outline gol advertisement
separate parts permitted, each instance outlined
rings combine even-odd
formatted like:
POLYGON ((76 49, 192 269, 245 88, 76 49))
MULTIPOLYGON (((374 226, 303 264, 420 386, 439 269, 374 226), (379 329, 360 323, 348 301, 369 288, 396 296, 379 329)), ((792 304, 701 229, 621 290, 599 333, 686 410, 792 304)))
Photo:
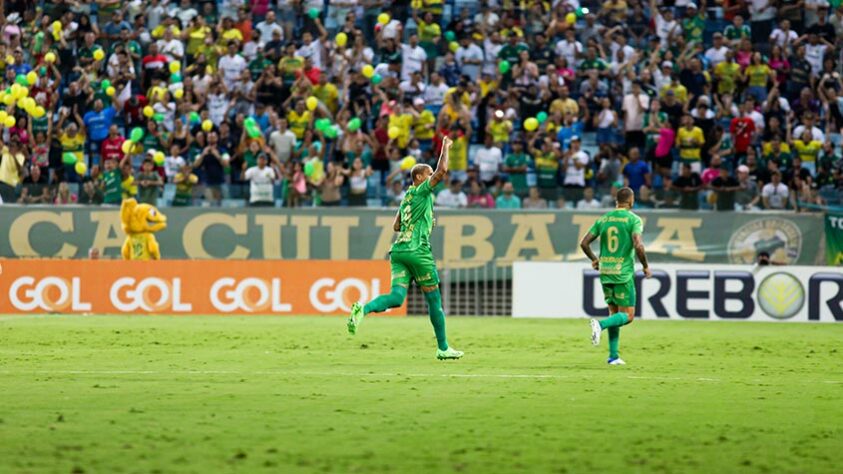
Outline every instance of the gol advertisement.
MULTIPOLYGON (((132 262, 116 260, 0 260, 0 314, 60 313, 79 314, 144 314, 151 313, 181 315, 269 314, 276 315, 320 314, 347 314, 353 302, 370 300, 389 287, 390 270, 386 261, 268 261, 166 260, 147 262, 132 262)), ((406 306, 392 310, 389 315, 406 315, 406 306)))

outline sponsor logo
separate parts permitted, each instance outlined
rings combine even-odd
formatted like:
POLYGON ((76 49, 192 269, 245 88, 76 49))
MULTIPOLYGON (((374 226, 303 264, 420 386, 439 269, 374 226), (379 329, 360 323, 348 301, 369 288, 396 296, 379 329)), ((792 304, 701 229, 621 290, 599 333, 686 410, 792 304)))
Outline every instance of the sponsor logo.
POLYGON ((16 309, 24 311, 32 311, 38 309, 51 312, 61 312, 69 309, 75 311, 91 311, 91 303, 81 301, 81 279, 75 276, 69 280, 53 276, 48 276, 38 280, 32 277, 26 276, 15 280, 9 287, 9 301, 16 309))
POLYGON ((380 293, 380 280, 374 279, 368 282, 355 278, 348 278, 338 281, 331 278, 323 278, 316 281, 311 287, 309 294, 311 303, 315 309, 321 312, 350 311, 352 303, 359 301, 368 301, 380 293))
POLYGON ((758 253, 763 251, 769 253, 772 261, 789 264, 793 264, 797 261, 801 252, 802 242, 802 232, 792 221, 781 218, 760 218, 747 223, 740 227, 732 236, 728 244, 728 252, 730 263, 737 264, 752 264, 756 261, 758 253))
POLYGON ((131 312, 139 310, 150 312, 170 311, 177 312, 188 312, 192 310, 192 305, 182 301, 182 289, 180 277, 169 280, 153 277, 145 278, 138 280, 132 277, 123 277, 118 279, 112 284, 109 294, 111 304, 118 310, 124 312, 131 312))
POLYGON ((796 315, 802 308, 805 302, 805 291, 800 281, 794 276, 788 273, 773 273, 763 279, 758 288, 757 295, 757 300, 760 308, 769 316, 778 319, 789 319, 796 315))
POLYGON ((240 310, 252 313, 271 311, 272 312, 292 312, 292 305, 282 302, 281 295, 282 283, 281 278, 273 278, 268 281, 263 279, 251 277, 240 280, 227 277, 218 279, 210 288, 210 296, 211 304, 218 310, 224 312, 234 312, 240 310))

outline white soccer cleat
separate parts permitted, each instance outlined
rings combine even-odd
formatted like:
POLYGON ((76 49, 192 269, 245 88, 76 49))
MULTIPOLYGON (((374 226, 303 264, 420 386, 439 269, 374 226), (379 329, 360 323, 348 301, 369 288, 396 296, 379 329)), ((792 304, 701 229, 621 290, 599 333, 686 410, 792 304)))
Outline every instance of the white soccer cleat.
POLYGON ((619 358, 609 359, 607 360, 608 365, 626 365, 626 364, 622 359, 618 357, 619 358))
POLYGON ((595 347, 600 344, 602 329, 599 323, 595 318, 590 320, 592 334, 591 336, 592 343, 595 347))

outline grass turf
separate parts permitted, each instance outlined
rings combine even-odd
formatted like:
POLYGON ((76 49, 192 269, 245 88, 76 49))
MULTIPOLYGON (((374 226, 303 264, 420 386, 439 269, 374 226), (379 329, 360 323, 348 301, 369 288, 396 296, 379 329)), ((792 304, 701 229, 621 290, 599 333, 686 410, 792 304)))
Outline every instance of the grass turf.
POLYGON ((840 361, 843 325, 675 322, 640 321, 621 330, 621 353, 630 366, 606 367, 605 334, 602 348, 591 348, 585 321, 449 318, 451 343, 468 354, 462 361, 436 361, 432 330, 425 318, 367 319, 356 337, 346 335, 344 321, 338 318, 268 317, 0 317, 0 472, 30 473, 51 472, 454 472, 839 472, 837 456, 843 443, 843 372, 840 361))

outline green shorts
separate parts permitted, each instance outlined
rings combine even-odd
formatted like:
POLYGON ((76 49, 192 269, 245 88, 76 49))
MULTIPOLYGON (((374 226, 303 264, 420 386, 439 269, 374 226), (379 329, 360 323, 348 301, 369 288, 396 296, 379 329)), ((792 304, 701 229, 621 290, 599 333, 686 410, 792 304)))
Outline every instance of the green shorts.
POLYGON ((623 283, 602 283, 605 302, 609 305, 615 305, 619 307, 634 307, 636 303, 635 283, 635 279, 631 279, 627 282, 623 283))
POLYGON ((419 286, 438 286, 439 279, 435 261, 431 252, 427 251, 419 252, 390 252, 391 274, 392 286, 401 286, 408 289, 411 279, 415 280, 419 286))

